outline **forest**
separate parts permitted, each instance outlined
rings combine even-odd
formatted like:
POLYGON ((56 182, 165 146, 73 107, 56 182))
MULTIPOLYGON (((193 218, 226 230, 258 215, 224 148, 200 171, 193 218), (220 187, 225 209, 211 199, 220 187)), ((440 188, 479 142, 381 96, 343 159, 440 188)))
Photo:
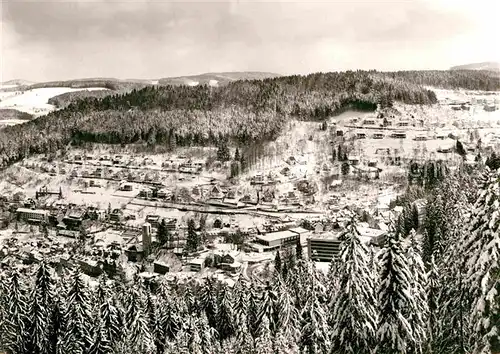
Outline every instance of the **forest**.
POLYGON ((361 242, 357 227, 358 220, 354 214, 341 235, 341 247, 338 257, 333 258, 327 274, 317 269, 314 263, 304 259, 301 246, 278 252, 265 283, 238 281, 233 288, 208 277, 200 281, 147 283, 137 276, 131 279, 123 275, 110 279, 103 275, 96 286, 89 286, 77 267, 57 272, 45 261, 27 268, 11 267, 0 273, 0 348, 9 354, 82 353, 158 354, 169 353, 213 354, 340 353, 360 354, 367 353, 498 353, 500 349, 499 333, 500 327, 500 265, 499 206, 500 172, 484 167, 479 179, 466 172, 453 173, 426 190, 417 185, 410 186, 400 201, 404 211, 390 228, 383 246, 379 251, 361 242), (421 225, 415 211, 415 200, 427 199, 425 216, 421 225))
POLYGON ((436 94, 413 82, 426 83, 432 78, 436 84, 449 85, 456 81, 462 88, 475 89, 492 89, 491 82, 496 82, 496 88, 500 89, 498 80, 483 73, 455 71, 445 72, 413 72, 409 75, 398 73, 380 73, 373 71, 350 71, 339 73, 320 73, 303 76, 293 76, 247 81, 236 81, 222 87, 198 86, 148 86, 138 90, 101 97, 88 97, 74 101, 62 109, 26 123, 0 130, 0 166, 4 167, 34 153, 51 153, 71 143, 78 144, 84 142, 113 143, 142 143, 153 145, 164 144, 169 147, 195 145, 216 145, 223 139, 238 145, 252 146, 276 137, 290 119, 321 120, 339 113, 348 108, 372 110, 379 104, 390 107, 394 101, 410 104, 436 104, 436 94))

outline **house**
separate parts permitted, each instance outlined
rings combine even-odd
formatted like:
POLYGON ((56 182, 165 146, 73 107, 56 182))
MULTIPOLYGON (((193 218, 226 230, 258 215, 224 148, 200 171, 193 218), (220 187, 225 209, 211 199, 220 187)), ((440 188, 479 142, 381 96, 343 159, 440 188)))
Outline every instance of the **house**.
POLYGON ((373 159, 369 161, 368 162, 368 167, 376 167, 378 162, 378 161, 373 159))
POLYGON ((119 190, 122 191, 133 191, 133 185, 130 183, 126 182, 122 182, 120 185, 119 190))
POLYGON ((350 155, 352 156, 348 156, 348 160, 349 164, 353 165, 354 166, 358 165, 360 162, 360 158, 358 156, 354 156, 350 155))
POLYGON ((153 269, 154 273, 162 274, 163 275, 169 272, 169 266, 166 264, 160 261, 155 261, 153 264, 153 269))
POLYGON ((338 137, 342 137, 344 134, 343 130, 339 129, 337 130, 336 131, 336 136, 338 137))
POLYGON ((193 196, 200 197, 202 196, 202 191, 200 187, 198 186, 194 186, 191 191, 191 193, 193 196))
POLYGON ((337 180, 333 180, 329 187, 329 189, 330 191, 338 189, 342 184, 342 180, 335 179, 337 180))
POLYGON ((360 132, 359 131, 356 135, 356 138, 359 139, 366 139, 366 133, 360 132))
POLYGON ((138 244, 136 245, 132 245, 128 247, 125 251, 126 256, 127 254, 128 261, 135 262, 139 262, 143 260, 144 256, 144 250, 142 244, 138 244))
POLYGON ((386 136, 382 133, 374 133, 372 136, 373 139, 382 139, 386 136))
POLYGON ((149 188, 143 188, 139 193, 139 197, 146 198, 151 198, 153 194, 152 190, 149 188))
POLYGON ((411 125, 409 121, 402 121, 404 120, 400 121, 397 123, 397 127, 407 127, 411 125))
POLYGON ((363 125, 366 125, 371 126, 376 125, 376 120, 372 119, 366 119, 363 121, 363 125))
POLYGON ((286 176, 290 176, 291 171, 289 167, 284 167, 280 172, 282 175, 286 176))
POLYGON ((494 104, 487 104, 485 105, 484 105, 483 109, 485 110, 483 111, 489 112, 493 112, 497 110, 498 109, 496 105, 494 104))
POLYGON ((70 209, 63 218, 62 221, 66 227, 67 230, 79 230, 83 225, 83 221, 87 218, 87 214, 86 210, 80 209, 70 209))
POLYGON ((290 164, 288 165, 293 165, 297 164, 297 161, 295 157, 294 156, 290 156, 286 161, 286 163, 290 164))
POLYGON ((256 205, 258 201, 257 197, 254 195, 249 194, 245 194, 239 201, 246 204, 251 204, 256 205))
POLYGON ((171 199, 173 195, 173 192, 167 189, 160 189, 159 191, 158 189, 157 196, 158 198, 167 199, 171 199))
POLYGON ((157 228, 158 228, 158 226, 161 221, 161 219, 159 215, 153 214, 148 214, 145 219, 145 223, 149 223, 152 227, 157 228))
POLYGON ((189 270, 192 272, 197 272, 201 271, 204 267, 204 259, 198 258, 192 260, 188 263, 189 267, 189 270))
POLYGON ((287 204, 296 205, 300 204, 297 196, 294 191, 290 191, 286 193, 285 194, 282 198, 284 203, 287 204))
POLYGON ((216 185, 213 185, 213 186, 210 190, 209 194, 211 199, 222 199, 224 198, 224 194, 220 186, 216 185))
POLYGON ((252 185, 265 184, 265 176, 261 175, 263 174, 259 174, 257 175, 252 177, 251 179, 251 183, 252 185))
POLYGON ((123 216, 123 211, 120 209, 114 209, 109 216, 109 220, 113 222, 119 222, 122 220, 123 216))
POLYGON ((418 135, 417 135, 412 139, 415 141, 427 141, 427 136, 420 134, 418 135))
POLYGON ((407 135, 406 132, 400 131, 396 131, 391 134, 391 138, 398 139, 406 139, 407 135))

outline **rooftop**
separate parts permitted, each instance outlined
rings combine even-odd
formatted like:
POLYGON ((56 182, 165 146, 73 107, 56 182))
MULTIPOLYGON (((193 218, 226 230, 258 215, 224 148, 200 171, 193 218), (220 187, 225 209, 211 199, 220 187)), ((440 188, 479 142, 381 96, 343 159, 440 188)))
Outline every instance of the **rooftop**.
POLYGON ((309 233, 310 231, 301 227, 298 227, 294 228, 288 230, 291 231, 295 233, 301 234, 305 233, 309 233))
POLYGON ((291 231, 287 230, 285 231, 273 232, 265 234, 266 235, 258 235, 257 238, 261 240, 269 242, 297 236, 297 234, 291 231))

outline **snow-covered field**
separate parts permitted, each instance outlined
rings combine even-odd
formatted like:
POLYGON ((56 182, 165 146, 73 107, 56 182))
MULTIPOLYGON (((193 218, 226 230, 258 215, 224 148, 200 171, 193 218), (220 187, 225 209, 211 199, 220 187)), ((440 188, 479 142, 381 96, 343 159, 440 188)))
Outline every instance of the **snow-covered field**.
POLYGON ((87 90, 91 91, 96 90, 105 90, 105 88, 93 88, 79 89, 63 87, 51 87, 49 88, 40 88, 23 91, 0 91, 0 108, 7 109, 15 109, 37 116, 43 115, 55 110, 55 106, 48 104, 48 100, 53 97, 69 92, 87 90))

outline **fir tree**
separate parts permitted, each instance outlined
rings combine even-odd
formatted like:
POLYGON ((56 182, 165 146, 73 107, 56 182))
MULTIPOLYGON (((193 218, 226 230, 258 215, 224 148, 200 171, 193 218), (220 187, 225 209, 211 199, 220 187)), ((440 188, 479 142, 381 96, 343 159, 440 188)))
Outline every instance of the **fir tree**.
POLYGON ((268 317, 265 314, 261 319, 258 331, 258 335, 255 341, 255 354, 274 354, 273 352, 272 339, 269 321, 268 317))
POLYGON ((301 260, 299 259, 303 259, 303 251, 301 241, 300 242, 300 237, 297 238, 296 247, 296 259, 301 260))
POLYGON ((275 274, 278 274, 276 275, 282 274, 282 264, 281 260, 280 251, 278 250, 275 257, 274 264, 275 274))
POLYGON ((240 160, 240 155, 239 150, 237 147, 235 153, 234 157, 234 161, 235 161, 239 162, 240 160))
POLYGON ((334 300, 332 319, 332 353, 370 353, 376 341, 377 314, 374 276, 368 262, 368 251, 366 247, 360 240, 360 236, 354 221, 350 221, 347 227, 346 233, 341 236, 343 240, 339 257, 339 291, 334 300))
POLYGON ((14 268, 10 275, 10 282, 7 287, 8 291, 5 306, 6 310, 4 316, 4 320, 5 322, 2 327, 2 340, 4 348, 6 349, 8 353, 19 354, 27 353, 30 348, 27 348, 28 338, 31 334, 27 331, 29 322, 28 311, 28 307, 26 293, 24 286, 24 280, 18 270, 14 268))
POLYGON ((88 350, 88 354, 113 354, 113 349, 109 340, 107 331, 104 326, 100 318, 98 318, 96 326, 94 333, 92 344, 88 350))
POLYGON ((206 315, 210 326, 214 328, 218 328, 217 318, 218 308, 218 303, 213 282, 211 279, 207 278, 202 288, 201 293, 200 304, 206 315))
POLYGON ((418 242, 415 230, 412 229, 408 237, 408 248, 406 252, 406 257, 408 264, 411 286, 411 294, 414 300, 415 308, 410 308, 407 315, 409 323, 412 329, 414 341, 411 345, 412 351, 418 353, 422 353, 427 341, 427 327, 429 311, 427 296, 425 289, 427 282, 427 277, 421 255, 421 250, 418 242))
POLYGON ((466 281, 472 301, 472 310, 470 318, 472 331, 471 336, 473 351, 477 353, 495 353, 500 351, 500 236, 500 215, 499 211, 500 201, 500 174, 498 170, 488 174, 484 181, 478 198, 475 204, 470 220, 470 225, 468 229, 469 237, 466 246, 468 250, 466 264, 467 268, 466 281))
POLYGON ((217 318, 219 338, 221 341, 226 339, 230 337, 234 334, 234 329, 233 322, 234 318, 233 311, 233 306, 230 292, 225 285, 223 286, 220 292, 218 307, 217 318))
POLYGON ((115 305, 113 303, 112 299, 107 298, 104 302, 100 304, 99 314, 102 322, 103 323, 103 327, 106 332, 106 337, 109 341, 111 347, 115 348, 122 339, 123 329, 123 316, 119 308, 115 305))
POLYGON ((379 315, 379 324, 377 333, 378 339, 376 353, 407 353, 409 348, 415 341, 412 328, 405 315, 416 310, 415 301, 412 296, 412 280, 408 266, 408 262, 403 251, 399 235, 392 230, 386 237, 385 247, 381 250, 380 257, 380 265, 381 277, 378 293, 379 315))
POLYGON ((330 345, 329 332, 326 315, 323 307, 319 301, 315 287, 314 286, 309 289, 307 299, 301 313, 301 327, 299 345, 300 351, 310 354, 326 353, 330 345))
POLYGON ((89 296, 83 279, 79 269, 77 267, 72 273, 69 280, 70 284, 67 296, 67 305, 65 316, 66 327, 64 333, 62 347, 65 352, 79 354, 83 354, 92 345, 92 340, 90 330, 90 326, 92 322, 90 309, 89 296))
POLYGON ((35 354, 47 354, 51 352, 50 334, 51 330, 51 316, 52 306, 54 299, 53 286, 54 286, 51 274, 46 263, 42 261, 35 275, 35 283, 31 295, 29 317, 29 331, 31 340, 29 343, 31 352, 35 354))
POLYGON ((248 325, 249 331, 253 338, 257 338, 257 332, 258 326, 257 328, 259 309, 260 305, 257 293, 255 289, 254 284, 251 284, 249 293, 248 310, 247 316, 248 320, 248 325))
POLYGON ((438 315, 439 305, 438 299, 440 284, 440 276, 436 264, 434 260, 434 256, 431 256, 431 260, 429 266, 429 271, 427 274, 427 281, 426 292, 429 312, 428 321, 428 330, 429 346, 431 353, 435 348, 435 342, 436 334, 438 330, 438 323, 439 319, 438 315))
POLYGON ((200 245, 200 238, 198 233, 196 232, 195 227, 195 223, 193 219, 188 220, 188 233, 186 241, 186 249, 189 251, 193 252, 197 250, 200 245))
POLYGON ((147 317, 144 308, 142 295, 139 290, 133 289, 130 294, 125 315, 125 326, 127 329, 127 335, 126 342, 129 349, 132 353, 138 353, 151 354, 155 352, 154 341, 153 337, 149 329, 147 317))
POLYGON ((166 245, 170 246, 171 236, 167 228, 166 222, 165 219, 162 219, 158 226, 157 233, 157 239, 161 246, 165 246, 166 245))
POLYGON ((245 314, 239 316, 241 317, 237 317, 236 327, 236 354, 243 354, 252 353, 254 348, 254 342, 252 336, 249 331, 247 324, 248 320, 245 314))

